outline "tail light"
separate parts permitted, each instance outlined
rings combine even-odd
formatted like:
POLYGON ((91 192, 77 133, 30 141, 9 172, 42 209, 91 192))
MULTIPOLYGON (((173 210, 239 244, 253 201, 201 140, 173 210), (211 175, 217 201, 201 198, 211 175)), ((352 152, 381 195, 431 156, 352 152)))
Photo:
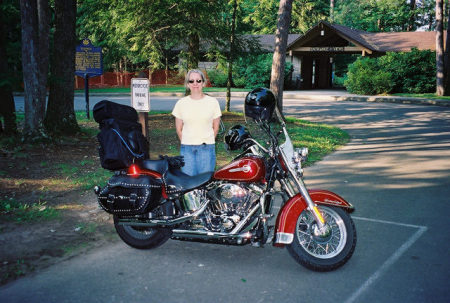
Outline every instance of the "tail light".
POLYGON ((128 169, 128 174, 133 176, 137 176, 141 173, 139 168, 136 164, 132 164, 128 169))

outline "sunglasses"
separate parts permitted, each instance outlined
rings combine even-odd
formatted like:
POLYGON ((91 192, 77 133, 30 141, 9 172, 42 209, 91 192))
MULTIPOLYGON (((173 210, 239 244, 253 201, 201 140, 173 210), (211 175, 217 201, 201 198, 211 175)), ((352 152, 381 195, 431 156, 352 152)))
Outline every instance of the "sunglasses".
POLYGON ((202 80, 198 79, 199 80, 189 80, 188 82, 192 84, 192 83, 197 82, 198 83, 202 83, 202 80))

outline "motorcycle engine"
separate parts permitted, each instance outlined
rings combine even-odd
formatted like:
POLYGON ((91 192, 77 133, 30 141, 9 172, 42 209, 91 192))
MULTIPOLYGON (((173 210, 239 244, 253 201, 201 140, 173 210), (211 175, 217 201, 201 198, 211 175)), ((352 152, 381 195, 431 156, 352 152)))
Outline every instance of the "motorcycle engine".
POLYGON ((261 188, 254 184, 244 184, 223 183, 219 184, 216 184, 213 188, 209 190, 207 195, 211 200, 212 210, 210 214, 209 227, 213 230, 226 232, 232 230, 248 213, 252 205, 254 205, 258 200, 263 191, 261 188))

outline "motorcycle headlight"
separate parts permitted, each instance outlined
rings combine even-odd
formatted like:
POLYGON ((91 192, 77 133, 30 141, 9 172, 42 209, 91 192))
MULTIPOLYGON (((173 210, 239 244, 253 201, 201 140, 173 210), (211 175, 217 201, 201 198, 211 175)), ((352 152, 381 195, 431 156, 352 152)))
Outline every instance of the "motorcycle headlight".
POLYGON ((297 148, 294 150, 292 159, 293 167, 299 177, 303 175, 302 162, 305 162, 307 158, 308 153, 308 149, 305 147, 301 148, 297 148))
POLYGON ((302 148, 297 148, 294 150, 293 159, 292 159, 294 163, 301 163, 306 161, 308 154, 308 148, 304 147, 302 148))

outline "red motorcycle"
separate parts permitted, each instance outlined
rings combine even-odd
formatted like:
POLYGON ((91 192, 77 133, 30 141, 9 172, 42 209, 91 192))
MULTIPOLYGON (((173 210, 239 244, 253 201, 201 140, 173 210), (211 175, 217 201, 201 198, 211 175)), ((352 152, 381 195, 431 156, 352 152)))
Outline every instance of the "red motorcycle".
POLYGON ((118 170, 103 189, 96 187, 100 205, 108 212, 114 214, 115 229, 124 242, 135 248, 146 249, 158 247, 169 239, 174 239, 239 245, 250 244, 259 247, 269 244, 279 247, 286 247, 291 256, 302 265, 315 271, 329 271, 344 265, 353 254, 356 244, 356 230, 350 214, 355 208, 336 193, 324 190, 308 190, 302 179, 303 173, 302 164, 306 159, 308 152, 306 148, 294 148, 283 120, 279 118, 278 131, 274 131, 271 121, 276 105, 276 99, 270 90, 259 88, 249 93, 245 100, 245 115, 254 120, 267 136, 267 141, 264 146, 252 137, 246 127, 239 125, 232 127, 225 136, 226 146, 231 150, 243 150, 232 162, 216 171, 193 176, 184 175, 173 163, 173 157, 157 160, 136 160, 125 170, 118 170), (280 208, 277 214, 274 205, 281 199, 280 208))

